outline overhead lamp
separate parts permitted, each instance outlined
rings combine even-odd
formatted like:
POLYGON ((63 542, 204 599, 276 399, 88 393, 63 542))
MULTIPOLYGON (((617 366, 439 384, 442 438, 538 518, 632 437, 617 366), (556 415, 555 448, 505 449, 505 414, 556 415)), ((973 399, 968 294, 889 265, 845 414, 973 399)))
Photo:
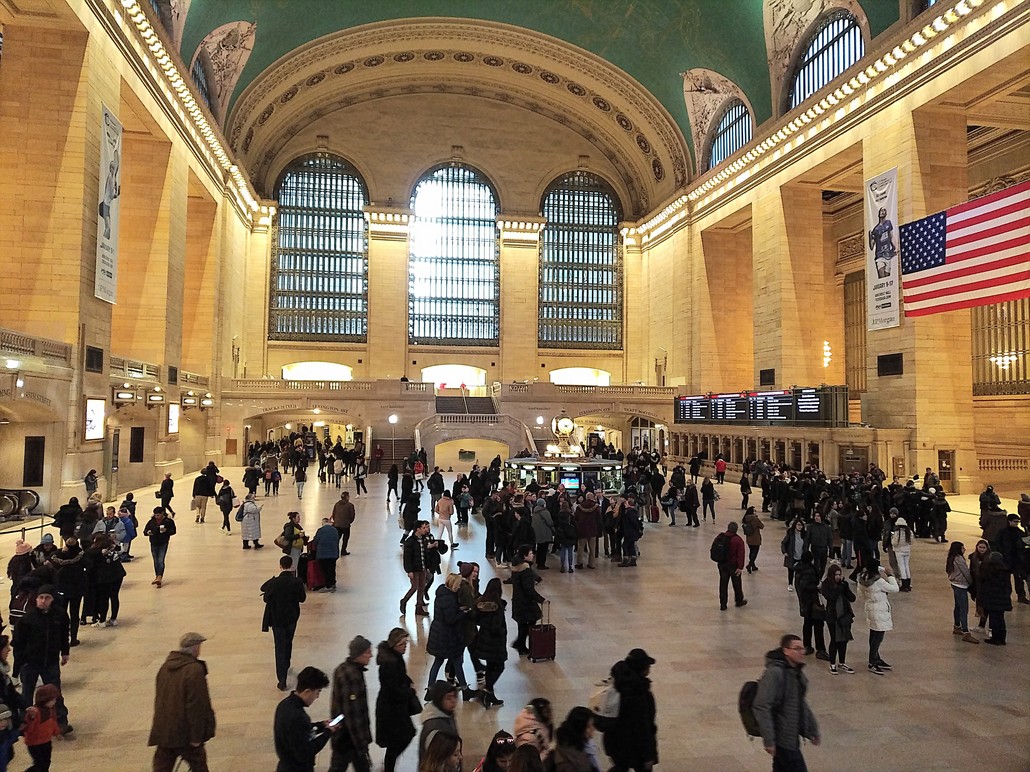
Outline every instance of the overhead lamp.
POLYGON ((23 388, 25 384, 23 376, 19 372, 16 376, 15 384, 18 389, 23 388))
POLYGON ((19 360, 11 359, 6 359, 6 367, 9 369, 17 369, 21 366, 21 362, 19 360))
POLYGON ((399 419, 397 415, 395 414, 391 414, 388 418, 388 422, 392 425, 394 425, 398 423, 399 419))

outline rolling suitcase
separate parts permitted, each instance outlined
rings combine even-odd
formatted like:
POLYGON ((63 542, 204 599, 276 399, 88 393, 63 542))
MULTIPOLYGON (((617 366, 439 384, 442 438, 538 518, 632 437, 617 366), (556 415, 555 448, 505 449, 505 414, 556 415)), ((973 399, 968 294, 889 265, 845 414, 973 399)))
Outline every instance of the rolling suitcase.
POLYGON ((658 504, 652 504, 649 509, 649 522, 654 523, 659 522, 660 514, 660 510, 658 504))
POLYGON ((306 586, 309 591, 315 591, 321 588, 326 584, 320 567, 316 559, 310 558, 307 561, 305 577, 306 577, 306 586))
POLYGON ((554 626, 549 623, 550 613, 550 601, 544 602, 542 623, 530 626, 529 635, 529 650, 528 657, 531 662, 538 662, 544 660, 554 660, 556 656, 556 631, 554 626))

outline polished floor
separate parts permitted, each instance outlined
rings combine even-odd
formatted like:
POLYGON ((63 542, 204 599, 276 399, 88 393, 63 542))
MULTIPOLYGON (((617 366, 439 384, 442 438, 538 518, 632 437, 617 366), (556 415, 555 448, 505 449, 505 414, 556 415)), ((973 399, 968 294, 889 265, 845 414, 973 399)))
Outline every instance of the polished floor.
MULTIPOLYGON (((759 743, 746 740, 736 711, 737 692, 742 682, 760 674, 764 655, 784 632, 801 632, 795 596, 788 593, 777 547, 783 525, 769 522, 758 574, 743 577, 748 606, 719 612, 716 573, 707 550, 718 528, 707 522, 700 529, 670 528, 663 523, 647 526, 638 569, 621 569, 604 561, 597 571, 545 572, 540 591, 551 600, 558 637, 558 661, 535 664, 512 657, 496 691, 506 705, 486 711, 475 702, 459 706, 457 720, 465 742, 465 770, 474 769, 495 730, 510 727, 523 702, 546 695, 559 717, 588 699, 595 683, 633 647, 642 646, 658 660, 652 672, 658 708, 660 770, 767 770, 771 763, 759 743)), ((152 717, 154 675, 183 632, 196 630, 210 638, 203 648, 219 727, 208 747, 212 770, 246 772, 275 769, 271 716, 282 695, 275 687, 271 636, 260 632, 262 608, 258 585, 277 572, 278 551, 270 544, 291 509, 299 510, 310 534, 338 498, 338 490, 310 483, 301 502, 287 475, 278 497, 261 497, 266 550, 243 552, 238 534, 222 535, 219 514, 196 525, 183 494, 173 501, 179 530, 169 549, 164 588, 155 589, 147 545, 138 544, 123 590, 119 628, 85 629, 62 676, 76 735, 55 748, 53 770, 137 771, 150 769, 147 739, 152 717)), ((945 546, 919 541, 913 552, 914 591, 894 600, 894 629, 881 650, 895 671, 880 678, 864 671, 866 627, 858 620, 849 660, 860 672, 831 676, 823 662, 809 662, 809 700, 822 726, 823 745, 804 749, 811 770, 852 769, 1025 771, 1030 767, 1030 606, 1019 606, 1010 614, 1008 647, 963 644, 951 632, 951 593, 944 571, 945 546)), ((330 672, 346 655, 347 642, 358 633, 378 643, 398 623, 410 630, 409 671, 421 688, 429 670, 424 648, 429 619, 398 616, 397 601, 408 583, 402 571, 396 503, 385 508, 385 477, 371 476, 368 496, 359 497, 350 555, 341 559, 337 594, 311 594, 302 611, 294 653, 294 672, 310 664, 330 672)), ((483 525, 477 518, 446 559, 453 569, 457 560, 483 558, 483 525)), ((954 514, 949 535, 972 545, 976 540, 975 516, 954 514)), ((719 525, 740 514, 731 485, 719 503, 719 525)), ((328 692, 312 708, 313 718, 328 716, 328 692)), ((397 769, 415 771, 415 748, 411 746, 397 769)), ((371 704, 378 689, 375 666, 366 673, 371 704)), ((957 497, 954 508, 973 512, 975 497, 957 497)), ((153 501, 152 487, 137 494, 142 509, 153 501)), ((11 769, 22 769, 29 762, 23 746, 11 769)), ((328 769, 329 750, 320 755, 318 770, 328 769)), ((243 470, 225 470, 235 484, 243 470)), ((482 584, 495 573, 484 563, 482 584)), ((373 746, 373 761, 381 763, 383 751, 373 746)), ((13 550, 13 539, 2 542, 3 551, 13 550)), ((188 491, 189 479, 176 486, 188 491)))

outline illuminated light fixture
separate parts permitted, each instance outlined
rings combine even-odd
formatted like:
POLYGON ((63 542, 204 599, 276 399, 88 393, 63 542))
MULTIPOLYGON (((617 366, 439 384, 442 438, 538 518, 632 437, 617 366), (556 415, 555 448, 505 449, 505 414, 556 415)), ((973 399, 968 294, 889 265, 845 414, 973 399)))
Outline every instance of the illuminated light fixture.
POLYGON ((18 389, 24 388, 25 383, 24 379, 20 373, 16 377, 15 384, 18 389))
POLYGON ((960 17, 955 11, 955 9, 950 9, 944 14, 944 18, 948 25, 954 24, 959 21, 960 17))
POLYGON ((887 69, 887 65, 882 59, 878 59, 873 66, 877 73, 884 73, 887 69))
POLYGON ((544 423, 544 417, 542 416, 537 416, 536 419, 536 424, 539 425, 543 425, 544 423))
POLYGON ((200 406, 202 409, 212 407, 214 404, 214 400, 208 394, 208 396, 200 399, 200 406))
POLYGON ((165 402, 165 395, 157 393, 149 393, 147 396, 147 404, 159 404, 165 402))
POLYGON ((316 408, 314 410, 313 408, 313 413, 317 415, 321 413, 320 409, 316 408))
POLYGON ((1008 370, 1011 364, 1017 361, 1018 357, 1013 354, 1002 354, 989 357, 989 360, 998 367, 1003 370, 1008 370))
POLYGON ((919 45, 925 45, 925 40, 929 40, 937 36, 937 30, 931 25, 926 25, 918 32, 913 35, 913 39, 921 33, 922 37, 925 38, 924 42, 919 45))
POLYGON ((823 345, 823 367, 828 368, 832 360, 832 350, 829 341, 824 340, 823 345))
POLYGON ((21 366, 21 362, 19 360, 11 359, 6 359, 6 367, 9 369, 17 369, 21 366))
MULTIPOLYGON (((912 53, 918 49, 916 48, 924 43, 920 42, 917 43, 916 38, 918 36, 918 32, 913 38, 905 41, 901 46, 903 50, 907 53, 912 53)), ((920 38, 921 41, 921 35, 920 38)))
POLYGON ((391 414, 388 418, 388 422, 393 425, 397 424, 399 420, 398 416, 395 414, 391 414))
POLYGON ((286 423, 285 425, 284 423, 284 428, 288 430, 292 428, 292 426, 290 423, 286 423))

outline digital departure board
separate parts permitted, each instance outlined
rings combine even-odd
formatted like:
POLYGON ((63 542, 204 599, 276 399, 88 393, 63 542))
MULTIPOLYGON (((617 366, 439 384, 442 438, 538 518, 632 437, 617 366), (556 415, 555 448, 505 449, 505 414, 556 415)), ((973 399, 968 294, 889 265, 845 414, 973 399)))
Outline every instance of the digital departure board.
POLYGON ((696 424, 705 423, 747 425, 805 425, 838 427, 847 426, 847 386, 820 386, 771 391, 744 391, 736 393, 676 397, 674 407, 674 422, 678 424, 696 424))

